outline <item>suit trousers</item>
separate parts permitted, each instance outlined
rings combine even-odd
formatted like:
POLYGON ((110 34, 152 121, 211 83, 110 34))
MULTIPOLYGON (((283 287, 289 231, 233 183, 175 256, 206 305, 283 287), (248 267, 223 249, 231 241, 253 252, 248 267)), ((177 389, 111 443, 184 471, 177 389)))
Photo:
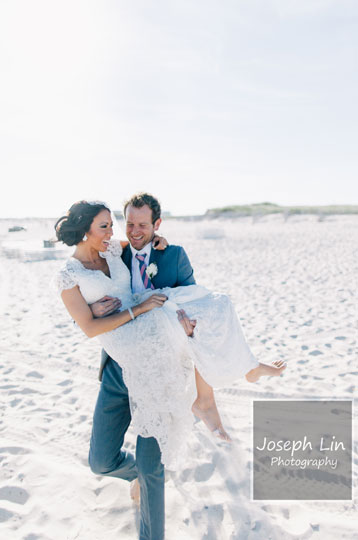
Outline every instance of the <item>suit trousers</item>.
POLYGON ((164 467, 161 461, 161 453, 156 439, 152 437, 146 438, 138 436, 136 443, 136 456, 122 450, 125 434, 129 426, 131 419, 127 387, 124 383, 121 368, 114 360, 109 357, 104 369, 101 385, 94 413, 89 455, 89 464, 92 471, 96 474, 120 478, 130 481, 138 477, 140 488, 140 540, 164 540, 164 486, 165 476, 164 467))

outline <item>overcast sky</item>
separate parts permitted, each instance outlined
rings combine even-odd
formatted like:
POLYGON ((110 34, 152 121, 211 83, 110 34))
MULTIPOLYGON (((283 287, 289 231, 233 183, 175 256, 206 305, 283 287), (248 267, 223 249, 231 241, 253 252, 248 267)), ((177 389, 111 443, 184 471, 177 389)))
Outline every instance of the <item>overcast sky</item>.
POLYGON ((161 199, 163 208, 175 214, 197 214, 216 206, 266 201, 282 204, 358 204, 357 110, 358 80, 358 1, 339 0, 0 0, 0 175, 4 193, 0 199, 0 216, 59 216, 76 200, 84 198, 105 200, 115 209, 120 208, 124 199, 138 190, 150 191, 161 199))

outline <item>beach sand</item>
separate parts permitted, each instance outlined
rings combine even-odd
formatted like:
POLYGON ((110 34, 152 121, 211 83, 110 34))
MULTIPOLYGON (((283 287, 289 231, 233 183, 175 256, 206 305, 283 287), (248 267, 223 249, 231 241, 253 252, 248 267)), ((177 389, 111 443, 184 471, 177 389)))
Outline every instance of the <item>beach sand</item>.
MULTIPOLYGON (((260 361, 268 363, 280 359, 287 361, 287 371, 279 378, 265 378, 254 384, 238 379, 230 387, 217 390, 216 394, 224 425, 234 440, 231 449, 219 445, 201 423, 196 424, 190 438, 190 451, 184 470, 166 475, 166 539, 171 540, 311 539, 357 538, 356 501, 329 502, 299 501, 253 501, 249 492, 252 463, 252 400, 257 399, 352 399, 357 377, 356 310, 357 305, 355 276, 357 271, 358 216, 330 216, 320 221, 314 216, 295 216, 286 221, 279 215, 255 219, 190 221, 168 220, 161 229, 171 243, 183 245, 191 260, 198 283, 229 294, 233 300, 252 351, 260 361)), ((52 235, 53 220, 27 220, 27 232, 7 233, 14 220, 2 220, 0 224, 1 303, 0 414, 0 537, 9 540, 124 540, 137 538, 139 515, 129 496, 129 484, 121 480, 95 476, 88 467, 87 460, 92 417, 99 386, 97 377, 100 354, 99 342, 88 339, 75 327, 50 284, 67 251, 57 254, 61 258, 45 260, 39 241, 52 235)), ((125 447, 133 451, 135 439, 129 429, 125 447)), ((357 465, 357 446, 355 442, 352 458, 357 465)))

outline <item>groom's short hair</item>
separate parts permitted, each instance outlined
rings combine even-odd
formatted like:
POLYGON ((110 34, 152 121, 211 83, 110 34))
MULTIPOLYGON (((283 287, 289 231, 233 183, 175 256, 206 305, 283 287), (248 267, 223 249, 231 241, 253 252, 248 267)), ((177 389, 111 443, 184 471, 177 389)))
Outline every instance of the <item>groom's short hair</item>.
POLYGON ((134 195, 128 200, 124 203, 124 209, 123 213, 125 218, 127 206, 132 206, 136 208, 140 208, 144 206, 144 205, 148 205, 152 211, 152 223, 154 224, 161 216, 161 207, 159 201, 155 197, 148 193, 142 192, 134 195))

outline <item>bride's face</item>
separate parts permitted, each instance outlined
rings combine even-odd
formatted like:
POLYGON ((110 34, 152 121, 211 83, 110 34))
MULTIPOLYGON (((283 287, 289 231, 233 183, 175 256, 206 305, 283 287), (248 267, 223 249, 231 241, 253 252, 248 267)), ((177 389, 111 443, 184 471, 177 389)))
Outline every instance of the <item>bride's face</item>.
POLYGON ((113 224, 109 210, 102 210, 93 220, 89 231, 86 233, 87 241, 92 248, 98 251, 106 251, 108 247, 109 242, 113 234, 113 224))

